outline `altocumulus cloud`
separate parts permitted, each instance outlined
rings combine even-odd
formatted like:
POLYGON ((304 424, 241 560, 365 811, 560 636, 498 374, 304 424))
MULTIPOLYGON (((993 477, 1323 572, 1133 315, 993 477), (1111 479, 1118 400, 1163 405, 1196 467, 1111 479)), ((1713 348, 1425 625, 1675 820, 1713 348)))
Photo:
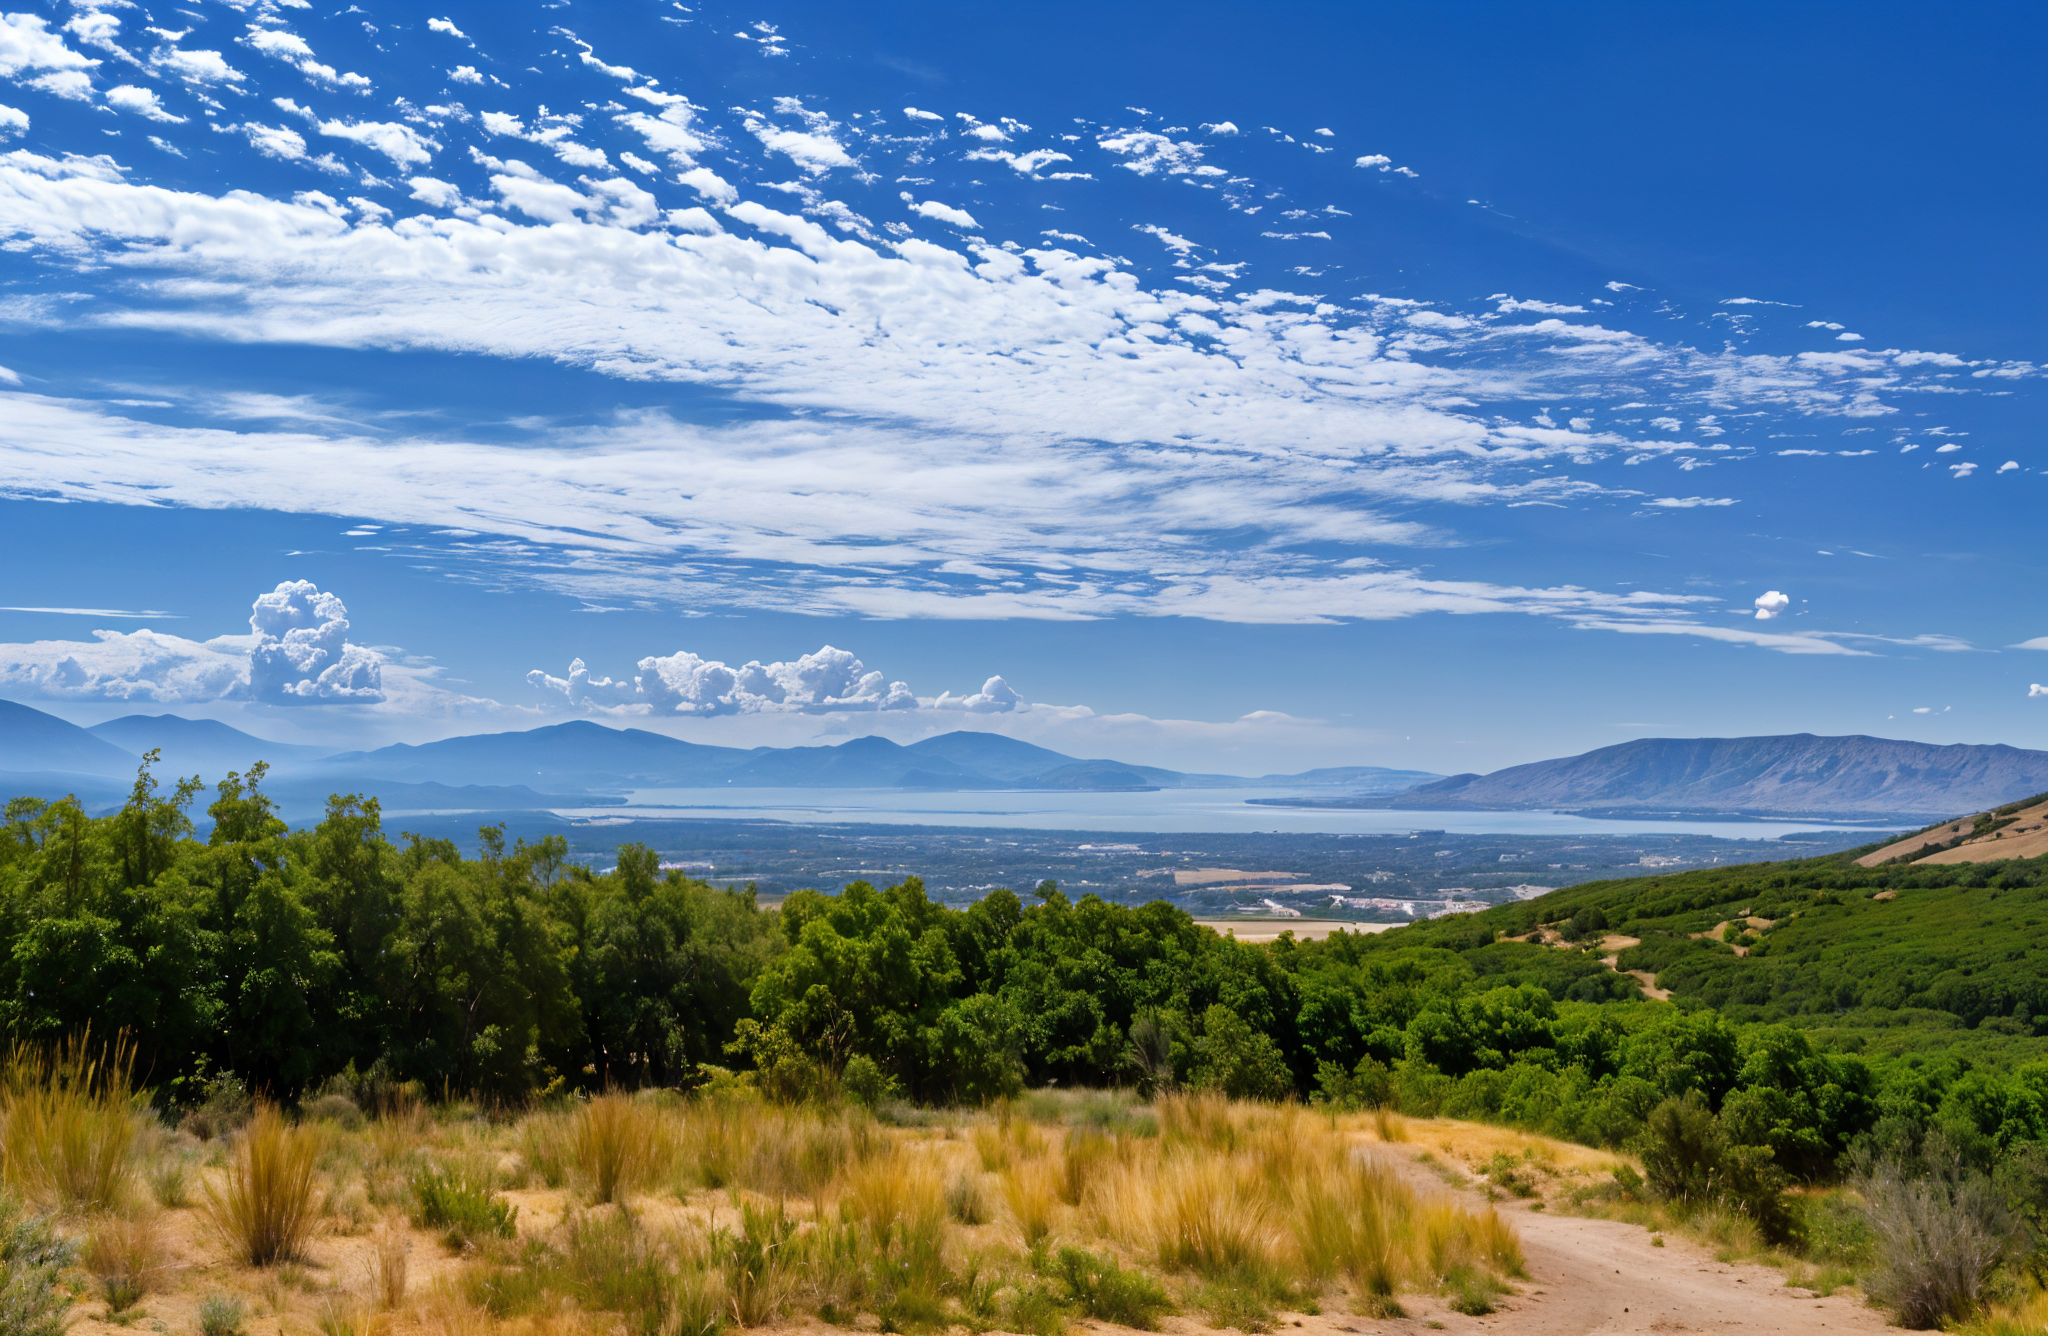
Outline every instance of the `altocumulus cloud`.
MULTIPOLYGON (((1778 356, 1657 341, 1570 302, 1505 299, 1462 314, 1370 297, 1348 300, 1240 283, 1248 239, 1177 212, 1168 266, 1215 254, 1186 292, 1083 244, 1043 246, 1037 193, 1015 211, 983 202, 970 183, 1001 141, 1020 191, 1118 189, 1208 200, 1218 223, 1249 208, 1254 179, 1209 159, 1245 144, 1226 121, 1197 138, 1144 123, 1058 136, 905 109, 905 125, 837 118, 790 96, 718 117, 724 89, 671 92, 563 31, 581 50, 563 76, 591 81, 588 114, 436 105, 441 80, 409 89, 399 64, 376 71, 406 123, 363 120, 272 96, 306 131, 258 126, 203 138, 221 180, 172 190, 92 141, 0 154, 0 231, 68 293, 83 272, 116 275, 83 304, 53 295, 11 308, 28 324, 166 329, 223 340, 536 357, 618 378, 695 383, 774 420, 699 427, 651 411, 507 445, 332 429, 324 435, 157 424, 73 397, 6 395, 0 474, 18 493, 159 506, 266 506, 471 531, 465 558, 565 592, 867 616, 1068 618, 1165 614, 1239 621, 1320 621, 1447 612, 1519 612, 1675 626, 1696 598, 1437 579, 1360 550, 1451 544, 1442 523, 1389 518, 1383 510, 1613 500, 1669 511, 1728 505, 1729 498, 1660 497, 1564 475, 1617 455, 1703 467, 1730 445, 1514 417, 1530 401, 1643 402, 1673 424, 1701 411, 1865 420, 1940 376, 2019 377, 2034 368, 1865 346, 1778 356), (303 169, 352 176, 383 198, 291 202, 248 187, 303 169), (675 172, 636 185, 610 165, 638 149, 675 172), (392 185, 378 173, 428 167, 435 173, 392 185), (931 187, 901 199, 895 176, 931 187)), ((317 98, 354 100, 276 11, 244 41, 267 56, 245 72, 170 41, 155 54, 179 116, 224 82, 266 93, 288 71, 327 85, 317 98)), ((37 20, 21 20, 0 39, 0 72, 26 84, 53 72, 88 90, 98 67, 37 20)), ((467 39, 445 20, 430 40, 467 39)))

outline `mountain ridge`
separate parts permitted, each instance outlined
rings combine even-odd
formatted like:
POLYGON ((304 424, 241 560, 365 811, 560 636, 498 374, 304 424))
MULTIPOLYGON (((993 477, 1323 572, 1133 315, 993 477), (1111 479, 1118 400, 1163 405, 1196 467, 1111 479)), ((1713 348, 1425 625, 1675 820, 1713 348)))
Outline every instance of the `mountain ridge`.
POLYGON ((1300 802, 1282 799, 1254 800, 1265 804, 1425 810, 1577 810, 1592 814, 1696 815, 1938 819, 1962 810, 1992 807, 2048 789, 2048 753, 1995 744, 1931 744, 1859 735, 1828 737, 1802 733, 1734 738, 1638 739, 1572 756, 1523 764, 1484 774, 1463 774, 1421 784, 1398 794, 1300 802))

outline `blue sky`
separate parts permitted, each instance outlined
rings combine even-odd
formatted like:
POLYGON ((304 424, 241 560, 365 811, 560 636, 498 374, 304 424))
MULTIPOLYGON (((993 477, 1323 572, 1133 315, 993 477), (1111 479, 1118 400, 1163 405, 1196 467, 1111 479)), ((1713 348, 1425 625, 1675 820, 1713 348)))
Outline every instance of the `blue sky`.
POLYGON ((85 721, 140 709, 211 715, 281 740, 381 741, 591 716, 736 744, 991 727, 1064 749, 1206 770, 1363 763, 1478 770, 1643 736, 1816 731, 2048 747, 2048 615, 2041 610, 2042 94, 2029 62, 2048 21, 2023 5, 1037 5, 1028 16, 935 5, 466 4, 441 7, 202 1, 28 5, 0 34, 0 601, 0 692, 85 721))

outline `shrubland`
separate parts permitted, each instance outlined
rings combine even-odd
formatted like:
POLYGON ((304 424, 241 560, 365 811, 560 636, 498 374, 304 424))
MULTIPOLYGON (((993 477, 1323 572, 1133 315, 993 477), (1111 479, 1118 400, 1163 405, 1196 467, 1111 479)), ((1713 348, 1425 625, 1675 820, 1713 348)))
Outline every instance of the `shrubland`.
MULTIPOLYGON (((223 1237, 255 1239, 231 1197, 239 1170, 141 1154, 149 1126, 77 1116, 68 1149, 15 1149, 13 1133, 106 1081, 76 1036, 128 1034, 141 1044, 133 1078, 156 1116, 246 1156, 293 1117, 365 1148, 384 1173, 426 1124, 423 1094, 522 1115, 501 1145, 410 1171, 397 1209, 507 1267, 489 1301, 510 1313, 530 1287, 701 1267, 702 1287, 662 1299, 677 1313, 776 1306, 800 1232, 824 1269, 884 1251, 924 1287, 902 1303, 988 1312, 988 1278, 956 1258, 945 1290, 931 1236, 1003 1225, 1034 1266, 1009 1288, 1019 1324, 1078 1310, 1162 1311, 1145 1275, 1193 1277, 1227 1303, 1287 1301, 1262 1275, 1335 1274, 1371 1293, 1370 1239, 1308 1245, 1301 1220, 1360 1213, 1272 1195, 1278 1169, 1216 1141, 1198 1167, 1168 1150, 1200 1138, 1166 1130, 1139 1155, 1126 1132, 1078 1132, 1050 1151, 1012 1119, 972 1130, 974 1173, 895 1165, 864 1189, 876 1122, 916 1122, 919 1109, 992 1107, 1040 1087, 1124 1087, 1141 1098, 1317 1103, 1328 1113, 1480 1120, 1639 1156, 1589 1209, 1655 1208, 1664 1220, 1725 1219, 1820 1266, 1854 1271, 1907 1312, 1922 1294, 1956 1318, 2037 1263, 2048 1234, 2048 974, 2035 931, 2048 923, 2048 860, 1858 868, 1850 854, 1585 884, 1529 901, 1389 931, 1253 946, 1208 932, 1174 907, 998 891, 961 910, 933 903, 918 882, 795 893, 777 907, 664 870, 652 850, 627 844, 608 873, 570 863, 558 838, 527 846, 485 827, 471 856, 450 842, 387 834, 374 798, 339 795, 312 829, 289 830, 261 792, 261 767, 217 786, 206 840, 194 838, 195 781, 162 791, 145 768, 125 809, 94 820, 73 803, 12 802, 0 832, 0 1015, 18 1045, 0 1148, 46 1209, 75 1210, 144 1182, 160 1210, 208 1210, 223 1237), (706 1189, 880 1204, 843 1219, 742 1211, 723 1227, 738 1242, 612 1234, 602 1221, 687 1166, 706 1189), (546 1268, 506 1260, 528 1226, 488 1186, 509 1156, 535 1181, 588 1203, 546 1268), (1185 1182, 1187 1200, 1225 1200, 1275 1223, 1253 1253, 1202 1226, 1164 1253, 1142 1231, 1185 1182), (1987 1251, 1916 1259, 1885 1242, 1938 1212, 1983 1219, 1987 1251), (1060 1225, 1142 1159, 1152 1195, 1083 1237, 1060 1225), (743 1095, 756 1109, 742 1121, 707 1112, 743 1095), (1649 1002, 1632 970, 1673 995, 1649 1002), (669 1105, 630 1092, 687 1094, 669 1105)), ((288 1220, 247 1249, 289 1266, 288 1220)))

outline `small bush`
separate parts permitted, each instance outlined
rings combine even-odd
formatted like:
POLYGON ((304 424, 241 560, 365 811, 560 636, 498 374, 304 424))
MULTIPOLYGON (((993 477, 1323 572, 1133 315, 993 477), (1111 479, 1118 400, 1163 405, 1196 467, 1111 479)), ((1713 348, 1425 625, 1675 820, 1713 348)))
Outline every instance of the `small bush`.
POLYGON ((872 1110, 897 1093, 896 1082, 889 1076, 867 1055, 857 1054, 848 1059, 840 1075, 840 1085, 845 1094, 857 1103, 872 1110))
POLYGON ((1155 1330, 1160 1316, 1173 1311, 1173 1305, 1158 1281, 1139 1272, 1119 1267, 1115 1261, 1074 1247, 1061 1248, 1056 1259, 1056 1275, 1066 1292, 1066 1298, 1091 1318, 1143 1330, 1155 1330))
POLYGON ((61 1336, 68 1325, 72 1296, 57 1284, 59 1273, 72 1264, 77 1252, 74 1244, 56 1233, 47 1217, 23 1217, 14 1203, 0 1198, 0 1331, 10 1336, 61 1336))
POLYGON ((1250 1283, 1219 1282, 1205 1287, 1198 1292, 1197 1302, 1213 1327, 1234 1329, 1248 1334, 1268 1332, 1273 1329, 1275 1314, 1262 1286, 1250 1283))
POLYGON ((2011 1220, 1987 1177, 1966 1169, 1956 1158, 1936 1159, 1922 1176, 1912 1176, 1896 1161, 1878 1164, 1856 1183, 1872 1232, 1874 1265, 1864 1284, 1870 1297, 1893 1309, 1902 1327, 1932 1328, 1967 1316, 1983 1299, 1989 1279, 2010 1249, 2011 1220))
POLYGON ((451 1168, 443 1169, 428 1168, 413 1178, 412 1186, 415 1204, 413 1218, 421 1228, 441 1231, 446 1246, 459 1250, 482 1238, 493 1237, 509 1238, 515 1236, 517 1209, 498 1196, 487 1179, 451 1168))
POLYGON ((238 1299, 219 1293, 206 1295, 199 1306, 198 1320, 201 1336, 241 1336, 246 1316, 246 1306, 238 1299))
POLYGON ((257 1267, 299 1258, 316 1215, 316 1167, 319 1139, 308 1130, 289 1124, 273 1105, 260 1105, 229 1162, 224 1185, 207 1189, 205 1208, 214 1226, 240 1257, 257 1267))
POLYGON ((1063 1336, 1069 1323, 1066 1310, 1050 1290, 1042 1285, 1020 1285, 1013 1293, 1009 1307, 1008 1325, 1014 1330, 1027 1336, 1063 1336))
POLYGON ((240 1128, 255 1115, 255 1103, 243 1082, 230 1071, 215 1075, 206 1083, 204 1096, 199 1104, 188 1111, 180 1125, 203 1141, 214 1140, 240 1128))
POLYGON ((302 1108, 303 1116, 310 1121, 330 1123, 350 1132, 361 1130, 366 1122, 363 1112, 350 1098, 340 1094, 325 1094, 308 1101, 302 1108))

